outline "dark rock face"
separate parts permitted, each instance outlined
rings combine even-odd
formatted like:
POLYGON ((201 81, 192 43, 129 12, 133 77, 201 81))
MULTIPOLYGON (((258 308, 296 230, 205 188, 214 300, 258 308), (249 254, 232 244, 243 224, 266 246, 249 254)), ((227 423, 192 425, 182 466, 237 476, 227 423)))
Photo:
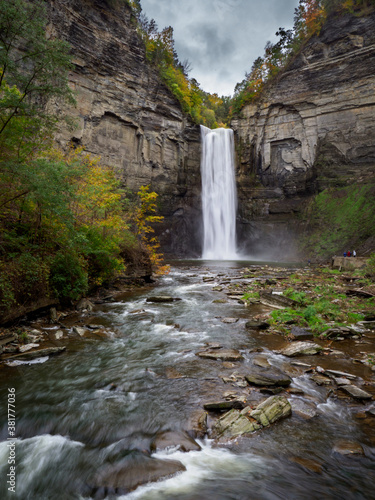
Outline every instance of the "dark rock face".
POLYGON ((253 253, 267 245, 271 248, 277 240, 278 254, 288 252, 299 229, 296 217, 312 194, 331 186, 340 186, 362 181, 374 176, 375 170, 375 107, 375 14, 360 18, 349 15, 328 20, 319 37, 313 37, 289 66, 268 89, 259 104, 245 106, 241 118, 233 120, 232 125, 235 131, 238 159, 239 209, 239 233, 243 240, 249 239, 253 253))
POLYGON ((143 46, 137 35, 135 20, 129 7, 123 1, 114 7, 101 0, 48 0, 50 22, 47 34, 67 40, 72 46, 74 69, 70 75, 70 84, 76 93, 77 107, 71 111, 79 126, 72 133, 65 129, 58 135, 57 140, 63 146, 70 142, 84 145, 88 152, 101 157, 103 163, 114 166, 126 186, 137 191, 141 185, 148 185, 159 194, 160 212, 166 219, 160 235, 163 249, 178 254, 196 254, 200 252, 199 224, 195 221, 200 220, 200 134, 199 127, 190 122, 182 112, 179 103, 160 79, 157 71, 147 63, 143 46))

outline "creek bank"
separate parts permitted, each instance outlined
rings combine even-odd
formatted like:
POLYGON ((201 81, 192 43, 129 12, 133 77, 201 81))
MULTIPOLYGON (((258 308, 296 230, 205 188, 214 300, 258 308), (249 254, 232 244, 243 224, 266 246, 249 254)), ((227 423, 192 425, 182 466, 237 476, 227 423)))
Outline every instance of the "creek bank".
MULTIPOLYGON (((205 291, 199 288, 199 276, 194 280, 198 285, 189 299, 182 295, 183 286, 191 287, 191 280, 181 280, 179 288, 165 290, 160 296, 183 297, 182 301, 149 305, 146 300, 151 288, 135 289, 94 304, 92 312, 87 302, 85 309, 65 318, 60 317, 59 322, 70 328, 65 329, 59 324, 47 324, 52 330, 46 330, 54 336, 65 336, 68 329, 75 336, 70 345, 80 348, 89 340, 118 335, 114 327, 103 323, 103 318, 97 315, 96 308, 108 312, 116 308, 120 317, 124 318, 124 303, 128 302, 126 321, 131 332, 132 325, 152 323, 157 326, 146 340, 164 346, 169 365, 150 368, 137 367, 136 376, 150 382, 145 386, 147 391, 166 382, 168 388, 161 397, 168 399, 173 386, 178 387, 178 395, 174 394, 175 412, 180 404, 190 405, 191 418, 180 422, 167 432, 163 426, 152 435, 131 442, 132 451, 126 456, 135 463, 134 468, 126 459, 124 454, 105 466, 88 481, 88 495, 93 494, 98 498, 131 490, 141 484, 182 472, 184 465, 179 462, 169 467, 149 454, 162 449, 177 449, 195 452, 200 445, 189 438, 213 437, 217 446, 235 447, 236 443, 248 440, 252 435, 259 436, 274 432, 270 426, 287 430, 289 426, 302 427, 308 423, 336 418, 325 412, 325 407, 334 403, 341 404, 348 412, 365 413, 364 419, 357 419, 368 435, 368 442, 375 438, 372 425, 374 417, 371 413, 375 392, 372 368, 359 360, 365 357, 360 352, 373 352, 374 340, 369 329, 357 339, 349 336, 342 341, 336 339, 314 338, 314 342, 321 347, 315 355, 303 353, 291 358, 281 355, 282 350, 300 341, 280 334, 274 324, 263 330, 255 327, 247 328, 246 323, 256 316, 264 316, 264 322, 270 317, 271 308, 257 302, 246 304, 237 302, 244 292, 238 288, 249 286, 249 278, 243 278, 244 269, 232 276, 213 274, 213 282, 227 281, 226 288, 213 294, 225 294, 232 285, 238 290, 224 311, 222 305, 212 306, 206 319, 207 330, 211 326, 213 334, 209 339, 201 337, 187 349, 185 343, 190 337, 194 338, 196 327, 187 328, 179 312, 190 300, 201 301, 205 291), (253 373, 270 376, 274 374, 282 375, 284 382, 268 385, 261 381, 259 385, 248 379, 253 373), (283 401, 280 420, 274 420, 262 405, 267 401, 283 401), (371 398, 355 398, 340 388, 352 385, 366 392, 371 398), (218 328, 224 328, 226 338, 215 341, 218 328), (184 339, 179 351, 173 347, 177 335, 184 339), (235 350, 235 359, 225 357, 225 351, 235 350), (239 321, 223 323, 220 318, 235 318, 239 321), (163 344, 168 331, 173 344, 163 344), (306 388, 307 384, 314 384, 316 392, 306 388), (283 407, 289 417, 283 420, 283 407), (128 471, 133 471, 135 479, 130 478, 128 471), (239 335, 243 336, 240 343, 236 340, 239 335), (357 340, 369 342, 357 344, 357 340), (195 356, 200 352, 207 356, 195 356), (196 385, 188 386, 190 380, 196 385), (171 316, 163 315, 168 310, 171 316), (222 432, 218 432, 229 422, 222 432)), ((121 397, 121 404, 131 405, 131 384, 108 379, 98 389, 109 397, 121 397)), ((276 279, 271 268, 258 271, 256 282, 262 282, 262 274, 271 282, 287 281, 276 279)), ((113 438, 101 437, 110 445, 121 437, 125 430, 121 430, 113 438)), ((76 438, 86 443, 87 434, 83 433, 76 438)), ((211 288, 211 280, 204 285, 211 288)), ((134 390, 134 397, 140 397, 134 390)), ((299 457, 301 464, 305 457, 299 457)), ((306 467, 315 465, 306 463, 306 467)))

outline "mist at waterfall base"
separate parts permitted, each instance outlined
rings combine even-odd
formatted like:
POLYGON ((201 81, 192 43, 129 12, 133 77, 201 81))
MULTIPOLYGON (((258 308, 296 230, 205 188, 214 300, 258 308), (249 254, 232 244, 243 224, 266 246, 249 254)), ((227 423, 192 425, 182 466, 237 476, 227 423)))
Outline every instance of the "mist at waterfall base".
POLYGON ((280 224, 276 227, 271 223, 262 223, 242 220, 239 222, 237 215, 237 192, 235 168, 234 139, 234 134, 232 129, 217 128, 212 130, 201 124, 201 140, 202 144, 201 167, 202 189, 203 241, 202 260, 234 261, 291 262, 300 261, 292 243, 295 239, 290 227, 285 224, 280 224))
POLYGON ((236 249, 236 222, 237 200, 234 161, 234 145, 233 130, 221 128, 212 130, 201 125, 202 151, 201 165, 202 189, 203 235, 203 248, 202 259, 209 260, 238 260, 238 255, 236 249))

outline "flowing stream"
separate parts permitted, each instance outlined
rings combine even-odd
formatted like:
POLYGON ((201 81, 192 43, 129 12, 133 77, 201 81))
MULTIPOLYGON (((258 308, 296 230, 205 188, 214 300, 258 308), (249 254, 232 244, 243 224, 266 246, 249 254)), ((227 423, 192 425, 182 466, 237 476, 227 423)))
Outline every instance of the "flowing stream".
MULTIPOLYGON (((138 487, 135 491, 121 495, 121 499, 186 500, 217 499, 221 500, 264 499, 374 499, 374 448, 354 416, 358 408, 330 397, 327 389, 316 385, 298 368, 290 366, 290 360, 271 352, 281 340, 253 334, 244 327, 250 312, 235 300, 219 303, 212 302, 225 294, 211 289, 227 278, 241 279, 241 268, 235 263, 214 263, 176 264, 156 289, 146 289, 124 294, 117 302, 99 305, 90 317, 83 316, 83 321, 102 325, 115 333, 111 338, 79 340, 68 345, 68 352, 47 361, 15 368, 5 367, 0 370, 1 402, 6 403, 8 387, 14 387, 16 395, 17 460, 16 495, 6 492, 5 478, 9 468, 5 403, 1 407, 3 411, 0 450, 0 499, 77 499, 102 498, 90 489, 97 471, 105 465, 109 467, 119 464, 135 469, 149 450, 153 438, 163 430, 190 431, 205 402, 220 399, 225 391, 237 389, 221 380, 221 376, 249 368, 257 349, 263 349, 271 364, 282 368, 293 377, 292 387, 304 390, 299 394, 286 394, 293 404, 313 404, 318 414, 307 421, 296 414, 247 438, 238 439, 229 446, 218 446, 206 439, 200 441, 201 451, 181 452, 176 448, 154 453, 152 457, 181 460, 187 470, 172 478, 138 487), (217 361, 201 359, 194 354, 209 342, 217 342, 225 347, 239 349, 246 359, 234 368, 217 361), (335 444, 340 439, 355 441, 362 445, 365 455, 349 458, 333 452, 335 444), (146 298, 158 294, 182 299, 173 303, 155 304, 146 302, 146 298), (240 318, 234 325, 222 321, 224 317, 240 318), (304 461, 316 461, 318 469, 300 464, 304 461)), ((317 363, 307 356, 303 361, 317 363)))
POLYGON ((202 149, 201 169, 202 183, 202 204, 204 237, 203 242, 203 253, 202 258, 207 260, 236 259, 236 217, 237 201, 234 162, 234 142, 232 130, 221 128, 212 130, 201 125, 202 149))

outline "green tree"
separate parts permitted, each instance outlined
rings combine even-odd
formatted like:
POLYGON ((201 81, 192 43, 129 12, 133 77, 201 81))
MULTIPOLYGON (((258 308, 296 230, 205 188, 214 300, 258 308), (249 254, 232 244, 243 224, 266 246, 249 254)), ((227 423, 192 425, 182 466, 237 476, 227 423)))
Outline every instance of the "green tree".
POLYGON ((44 3, 38 0, 31 2, 23 0, 0 0, 0 153, 3 160, 16 157, 22 160, 37 152, 47 139, 51 139, 58 119, 55 110, 48 109, 48 104, 53 100, 59 99, 73 103, 74 99, 72 92, 68 85, 68 72, 71 67, 71 58, 67 42, 46 38, 47 17, 44 3))

